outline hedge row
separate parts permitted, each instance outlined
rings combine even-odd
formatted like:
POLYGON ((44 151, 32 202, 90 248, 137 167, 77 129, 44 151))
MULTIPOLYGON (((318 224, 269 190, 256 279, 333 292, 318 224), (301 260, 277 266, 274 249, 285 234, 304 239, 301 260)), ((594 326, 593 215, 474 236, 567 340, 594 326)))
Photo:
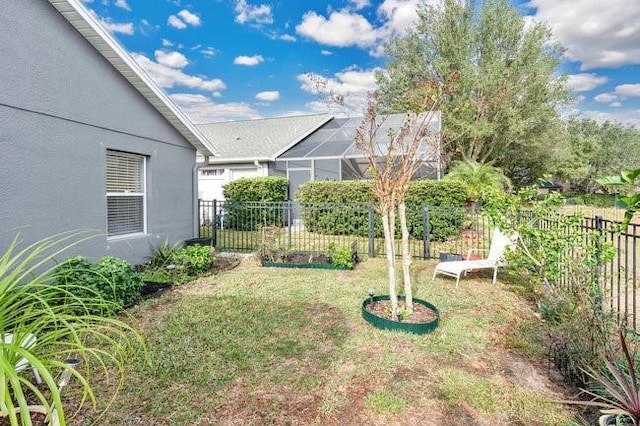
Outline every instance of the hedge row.
MULTIPOLYGON (((325 181, 321 182, 307 182, 298 188, 298 199, 303 205, 303 217, 306 229, 313 232, 333 234, 367 236, 369 232, 367 204, 375 203, 372 181, 325 181), (334 204, 342 205, 337 209, 334 204)), ((411 183, 406 198, 408 227, 412 237, 421 238, 424 234, 424 206, 430 206, 429 217, 431 238, 440 240, 452 235, 457 235, 462 229, 466 196, 463 188, 459 183, 448 181, 419 180, 411 183)), ((374 235, 380 238, 383 234, 381 220, 377 214, 374 219, 374 235)), ((395 231, 399 234, 399 222, 395 231)))
POLYGON ((255 178, 243 178, 230 182, 223 187, 223 192, 225 199, 226 226, 232 229, 241 230, 256 230, 258 226, 263 226, 283 223, 283 210, 280 204, 287 199, 289 183, 285 177, 257 177, 255 178), (254 205, 249 208, 248 202, 254 205))

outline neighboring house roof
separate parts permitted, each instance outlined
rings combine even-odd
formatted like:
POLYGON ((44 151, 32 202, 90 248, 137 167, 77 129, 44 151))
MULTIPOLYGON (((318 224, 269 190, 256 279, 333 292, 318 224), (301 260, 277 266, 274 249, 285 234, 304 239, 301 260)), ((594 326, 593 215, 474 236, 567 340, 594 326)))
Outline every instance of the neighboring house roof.
MULTIPOLYGON (((353 117, 351 118, 335 118, 325 123, 312 134, 295 146, 282 153, 278 158, 285 159, 337 158, 361 158, 368 155, 356 146, 356 131, 362 124, 363 117, 353 117)), ((378 117, 377 123, 380 127, 376 134, 376 144, 382 153, 386 152, 387 147, 391 141, 391 136, 399 130, 408 118, 407 113, 396 113, 378 117)), ((437 135, 440 130, 440 111, 434 111, 433 116, 428 117, 426 112, 419 116, 431 118, 428 124, 431 134, 437 135)))
POLYGON ((306 115, 214 123, 197 125, 198 129, 207 137, 215 137, 218 156, 210 160, 212 164, 221 163, 257 161, 274 161, 280 155, 301 141, 333 118, 327 114, 306 115))
POLYGON ((49 0, 50 4, 58 10, 68 22, 78 30, 88 42, 92 44, 100 54, 118 70, 158 111, 173 127, 203 155, 216 155, 217 151, 210 141, 202 134, 190 120, 168 97, 142 69, 135 61, 102 26, 82 4, 79 0, 49 0))

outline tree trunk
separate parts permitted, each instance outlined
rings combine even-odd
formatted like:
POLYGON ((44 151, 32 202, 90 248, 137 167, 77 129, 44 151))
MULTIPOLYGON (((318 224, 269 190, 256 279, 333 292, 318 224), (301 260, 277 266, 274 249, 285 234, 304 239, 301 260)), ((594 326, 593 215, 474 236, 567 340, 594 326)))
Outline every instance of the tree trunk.
POLYGON ((405 309, 410 316, 413 312, 413 303, 411 279, 410 275, 411 257, 409 247, 409 234, 406 216, 406 205, 403 200, 398 206, 398 213, 400 220, 402 236, 401 243, 402 260, 405 303, 405 309))
POLYGON ((395 217, 393 207, 382 206, 381 209, 386 251, 387 266, 388 270, 389 290, 389 295, 392 306, 392 319, 397 320, 397 316, 396 311, 398 307, 397 291, 396 286, 395 260, 394 239, 395 217))

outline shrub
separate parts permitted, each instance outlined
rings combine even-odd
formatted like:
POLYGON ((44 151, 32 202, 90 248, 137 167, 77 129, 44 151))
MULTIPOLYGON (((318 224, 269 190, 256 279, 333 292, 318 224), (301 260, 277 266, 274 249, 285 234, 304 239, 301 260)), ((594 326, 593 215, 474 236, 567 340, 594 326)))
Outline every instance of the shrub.
POLYGON ((357 254, 356 250, 352 247, 340 247, 336 248, 334 244, 330 244, 328 248, 329 255, 331 259, 331 264, 337 266, 345 267, 352 270, 357 262, 357 254))
MULTIPOLYGON (((298 199, 302 204, 302 214, 306 228, 310 231, 331 234, 367 236, 369 232, 368 208, 363 203, 373 203, 372 181, 338 181, 308 182, 300 186, 298 192, 298 199), (338 203, 340 208, 335 208, 338 203)), ((424 234, 424 206, 429 206, 430 239, 441 240, 453 235, 458 235, 462 229, 465 215, 464 209, 466 196, 463 186, 459 182, 447 181, 418 180, 411 183, 406 197, 407 211, 407 218, 410 235, 420 239, 424 234)), ((377 214, 374 219, 374 236, 379 237, 383 236, 381 219, 377 214)))
POLYGON ((242 230, 257 230, 257 226, 282 225, 284 214, 281 203, 287 199, 289 182, 283 177, 258 177, 256 178, 242 178, 231 182, 224 186, 223 191, 226 200, 224 205, 225 213, 225 226, 231 229, 242 230), (253 209, 250 203, 258 204, 253 209))
MULTIPOLYGON (((107 256, 94 265, 81 257, 75 257, 59 266, 56 271, 58 278, 56 283, 62 290, 70 293, 79 298, 94 298, 98 297, 106 301, 113 302, 113 305, 96 305, 101 309, 105 306, 111 306, 118 310, 141 300, 140 290, 142 286, 142 279, 130 264, 123 260, 107 256)), ((99 314, 109 314, 113 312, 96 311, 91 307, 92 313, 99 314)))
POLYGON ((177 250, 173 255, 172 260, 173 264, 175 265, 177 274, 181 277, 188 280, 189 279, 195 278, 206 273, 211 269, 212 261, 211 248, 208 246, 202 246, 197 244, 177 250))

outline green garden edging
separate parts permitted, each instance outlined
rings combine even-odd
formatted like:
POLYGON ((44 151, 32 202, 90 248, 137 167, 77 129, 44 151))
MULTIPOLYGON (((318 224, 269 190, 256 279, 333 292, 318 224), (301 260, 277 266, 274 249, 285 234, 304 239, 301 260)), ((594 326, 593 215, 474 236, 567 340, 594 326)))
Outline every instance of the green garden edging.
POLYGON ((290 268, 313 269, 341 270, 352 270, 352 268, 348 268, 344 266, 335 265, 323 263, 297 263, 275 262, 263 261, 262 264, 263 267, 273 267, 290 268))
POLYGON ((426 334, 435 330, 439 324, 439 310, 431 303, 417 298, 413 298, 413 303, 418 303, 434 311, 436 315, 436 318, 426 323, 413 323, 397 321, 380 317, 368 311, 366 307, 372 302, 387 300, 391 299, 387 294, 365 299, 362 304, 362 315, 364 319, 375 327, 383 330, 400 331, 416 334, 426 334))

